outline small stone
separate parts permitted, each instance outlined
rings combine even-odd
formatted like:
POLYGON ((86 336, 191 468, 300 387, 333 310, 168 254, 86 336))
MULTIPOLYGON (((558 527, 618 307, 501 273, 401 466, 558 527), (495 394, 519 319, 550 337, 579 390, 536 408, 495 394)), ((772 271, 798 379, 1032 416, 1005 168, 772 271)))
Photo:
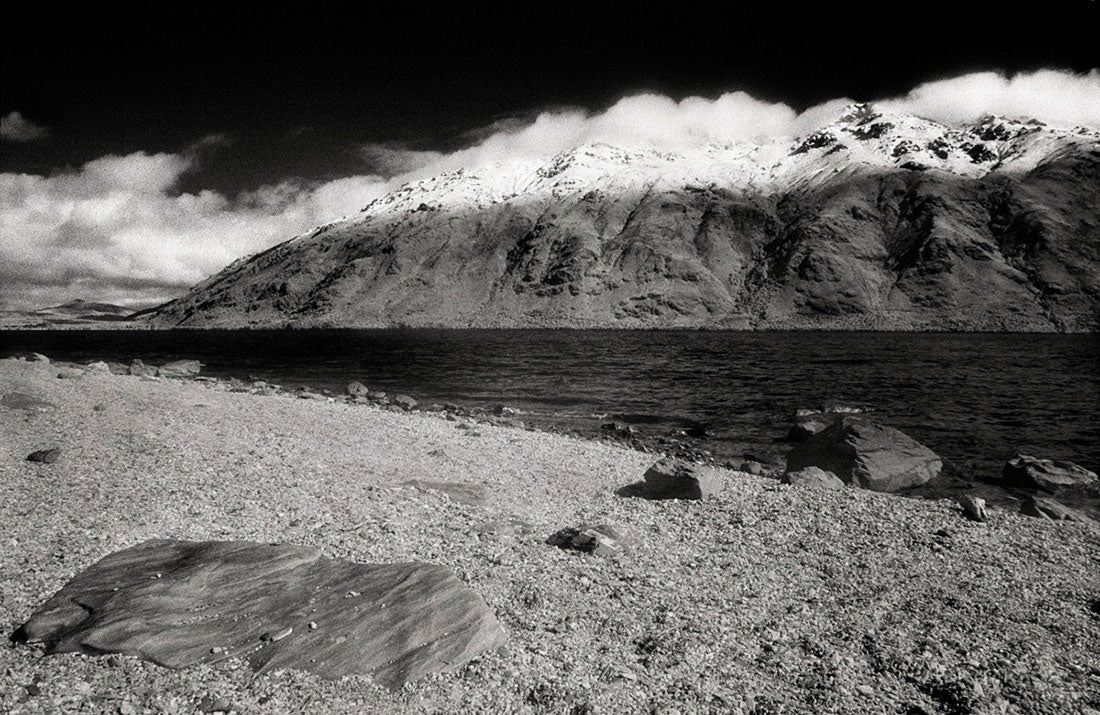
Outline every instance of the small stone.
POLYGON ((790 471, 785 474, 782 481, 793 486, 830 489, 844 489, 846 485, 842 480, 833 473, 813 466, 809 466, 801 469, 790 471))
POLYGON ((277 631, 270 631, 261 635, 261 640, 272 642, 278 641, 290 635, 293 631, 293 627, 287 627, 277 631))
POLYGON ((418 404, 416 400, 406 395, 399 394, 392 397, 392 403, 407 411, 410 411, 416 408, 418 404))
POLYGON ((59 448, 49 448, 51 449, 40 450, 33 452, 26 457, 26 461, 49 464, 57 462, 60 457, 62 450, 59 448))
POLYGON ((981 522, 987 521, 988 515, 986 507, 986 503, 984 499, 979 498, 968 495, 965 495, 959 498, 958 502, 962 508, 965 515, 970 519, 974 521, 981 522))
POLYGON ((369 389, 359 381, 353 381, 346 386, 345 393, 353 397, 367 397, 369 389))
POLYGON ((138 711, 134 705, 128 701, 127 701, 120 704, 118 709, 119 715, 137 715, 138 711))
POLYGON ((308 625, 309 629, 311 630, 315 630, 318 628, 318 624, 314 621, 310 621, 308 625))
POLYGON ((864 684, 856 686, 856 690, 861 694, 865 696, 870 696, 874 694, 874 690, 871 686, 864 684))
POLYGON ((225 652, 225 648, 217 646, 210 648, 210 652, 213 654, 219 654, 225 652))

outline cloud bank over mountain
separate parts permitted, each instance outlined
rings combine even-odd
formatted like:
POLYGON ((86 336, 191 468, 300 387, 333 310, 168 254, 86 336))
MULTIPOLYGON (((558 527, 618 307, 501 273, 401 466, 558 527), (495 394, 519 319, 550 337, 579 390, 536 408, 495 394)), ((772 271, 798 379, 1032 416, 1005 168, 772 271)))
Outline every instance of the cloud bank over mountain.
MULTIPOLYGON (((713 98, 690 97, 679 100, 657 94, 638 94, 622 98, 604 111, 592 112, 579 108, 555 109, 521 121, 498 122, 479 132, 471 132, 472 144, 452 151, 407 148, 390 142, 360 146, 364 174, 313 184, 291 178, 231 197, 209 190, 181 193, 180 178, 190 172, 199 177, 203 161, 217 161, 217 147, 229 139, 215 134, 175 153, 138 152, 122 156, 106 156, 48 176, 0 173, 0 308, 36 306, 80 297, 136 305, 166 300, 242 256, 254 253, 316 226, 354 212, 407 181, 451 170, 497 162, 548 159, 561 151, 586 143, 669 148, 715 143, 762 142, 778 137, 805 134, 834 119, 852 99, 840 97, 800 112, 784 104, 762 101, 740 91, 713 98)), ((901 97, 878 99, 880 107, 947 123, 972 120, 986 113, 1033 118, 1059 125, 1100 127, 1100 69, 1084 75, 1049 69, 1007 77, 994 73, 977 73, 922 84, 901 97)), ((5 141, 47 140, 47 132, 14 112, 3 118, 5 141)))

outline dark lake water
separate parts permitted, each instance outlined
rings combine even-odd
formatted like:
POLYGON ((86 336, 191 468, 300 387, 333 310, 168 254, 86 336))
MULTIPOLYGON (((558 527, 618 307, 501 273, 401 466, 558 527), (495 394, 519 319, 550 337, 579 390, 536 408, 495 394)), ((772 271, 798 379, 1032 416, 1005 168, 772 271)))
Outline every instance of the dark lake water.
POLYGON ((871 409, 876 419, 906 431, 941 455, 956 474, 974 477, 997 475, 1006 460, 1020 451, 1042 457, 1071 460, 1096 471, 1100 464, 1100 335, 1055 335, 642 331, 487 330, 336 330, 324 331, 0 331, 0 355, 34 351, 64 360, 137 359, 156 364, 179 358, 198 358, 211 376, 256 377, 280 384, 339 390, 352 379, 374 388, 408 394, 423 402, 453 402, 470 406, 508 405, 529 412, 528 419, 556 421, 594 430, 608 418, 633 424, 648 435, 671 434, 687 425, 705 425, 715 434, 706 444, 719 455, 761 454, 780 458, 789 447, 773 441, 786 433, 795 409, 835 404, 871 409))

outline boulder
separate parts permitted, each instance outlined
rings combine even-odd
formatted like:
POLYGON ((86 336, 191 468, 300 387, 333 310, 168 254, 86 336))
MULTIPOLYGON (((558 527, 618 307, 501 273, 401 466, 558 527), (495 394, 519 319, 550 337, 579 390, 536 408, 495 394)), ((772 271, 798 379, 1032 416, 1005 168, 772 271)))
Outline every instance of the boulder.
POLYGON ((345 391, 347 395, 354 397, 367 397, 368 393, 370 392, 368 388, 360 382, 356 381, 353 381, 346 386, 345 391))
POLYGON ((39 353, 32 353, 29 359, 32 362, 43 363, 48 365, 51 361, 48 357, 39 353))
POLYGON ((1006 463, 1001 474, 1007 486, 1028 489, 1037 489, 1053 493, 1064 487, 1084 486, 1097 483, 1097 474, 1072 462, 1041 459, 1026 455, 1019 454, 1006 463))
POLYGON ((190 378, 199 374, 201 369, 201 363, 197 360, 176 360, 161 366, 157 369, 157 376, 163 377, 182 378, 190 378))
POLYGON ((312 547, 244 542, 198 542, 155 539, 109 555, 78 575, 40 607, 11 637, 16 642, 43 642, 48 653, 130 654, 172 669, 242 657, 258 672, 299 668, 331 680, 360 673, 394 689, 429 673, 455 671, 480 653, 504 645, 507 636, 482 598, 444 567, 425 563, 365 564, 323 557, 312 547))
POLYGON ((985 522, 988 518, 988 514, 985 500, 980 498, 969 495, 959 497, 958 502, 967 518, 977 522, 985 522))
POLYGON ((783 477, 782 482, 793 486, 802 487, 834 489, 845 489, 845 483, 833 473, 813 466, 809 466, 795 471, 789 471, 783 477))
POLYGON ((128 373, 133 376, 155 376, 157 373, 157 367, 152 365, 146 365, 141 359, 134 359, 131 363, 128 369, 128 373))
POLYGON ((599 524, 563 528, 549 537, 546 543, 564 549, 578 551, 598 556, 609 557, 629 553, 631 546, 631 539, 622 529, 606 524, 599 524))
POLYGON ((739 471, 756 476, 761 476, 765 474, 766 470, 763 464, 757 461, 745 461, 740 464, 738 470, 739 471))
POLYGON ((408 411, 415 409, 418 404, 416 400, 406 395, 398 394, 393 397, 391 401, 394 404, 398 406, 402 409, 408 411))
POLYGON ((788 432, 787 439, 794 442, 801 442, 806 440, 825 429, 832 423, 833 419, 825 416, 817 412, 814 416, 800 417, 796 423, 792 425, 788 432))
POLYGON ((55 463, 60 457, 62 449, 58 448, 49 448, 51 449, 40 450, 33 452, 26 457, 26 461, 50 464, 55 463))
POLYGON ((644 475, 644 483, 641 495, 650 499, 704 499, 720 491, 721 483, 717 475, 711 470, 677 459, 665 458, 651 466, 644 475))
POLYGON ((87 372, 97 374, 108 374, 111 372, 108 363, 103 361, 94 361, 82 367, 87 372))
POLYGON ((833 473, 846 483, 874 491, 891 492, 926 483, 938 475, 942 467, 942 460, 928 448, 896 429, 877 424, 859 416, 842 416, 827 428, 793 449, 787 458, 787 472, 794 472, 811 465, 833 473))

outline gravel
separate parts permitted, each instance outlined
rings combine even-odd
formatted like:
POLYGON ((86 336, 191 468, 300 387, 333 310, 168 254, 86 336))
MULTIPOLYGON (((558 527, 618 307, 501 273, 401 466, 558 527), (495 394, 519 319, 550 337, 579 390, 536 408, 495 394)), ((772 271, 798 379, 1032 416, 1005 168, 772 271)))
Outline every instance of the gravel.
POLYGON ((556 712, 568 713, 673 712, 1089 713, 1100 710, 1100 527, 1093 523, 1050 522, 990 508, 987 523, 968 521, 955 503, 907 499, 857 490, 802 490, 744 473, 722 471, 723 491, 703 501, 652 501, 615 495, 618 489, 639 481, 656 457, 606 443, 490 425, 462 431, 440 414, 404 413, 348 402, 230 392, 226 384, 95 374, 60 381, 49 365, 0 360, 0 394, 17 392, 51 402, 53 409, 0 411, 0 621, 9 634, 74 575, 110 552, 153 538, 242 539, 315 545, 329 556, 372 562, 426 561, 445 565, 485 597, 510 635, 510 645, 454 673, 427 677, 394 693, 362 677, 329 682, 294 670, 254 676, 244 663, 172 671, 128 656, 45 655, 35 645, 0 648, 0 712, 199 712, 220 704, 247 713, 556 712), (630 551, 603 558, 545 544, 548 535, 581 523, 629 528, 630 551), (404 486, 409 480, 484 485, 489 495, 481 507, 453 500, 441 491, 404 486), (28 463, 24 456, 44 445, 61 447, 65 457, 54 464, 28 463), (485 528, 485 524, 523 524, 523 528, 485 528))

